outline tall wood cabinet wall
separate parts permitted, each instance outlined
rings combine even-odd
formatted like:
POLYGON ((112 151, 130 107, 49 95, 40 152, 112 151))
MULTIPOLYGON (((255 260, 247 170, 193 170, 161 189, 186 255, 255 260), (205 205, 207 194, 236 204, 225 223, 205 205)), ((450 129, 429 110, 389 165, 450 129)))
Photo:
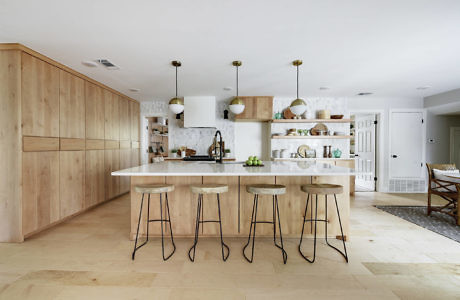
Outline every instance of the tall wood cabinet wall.
POLYGON ((15 44, 0 44, 0 97, 2 108, 0 112, 0 136, 2 136, 0 166, 1 177, 0 188, 0 205, 5 209, 0 209, 0 241, 21 241, 26 237, 68 217, 129 191, 129 178, 121 178, 109 175, 112 171, 139 165, 139 103, 92 80, 21 45, 15 44))

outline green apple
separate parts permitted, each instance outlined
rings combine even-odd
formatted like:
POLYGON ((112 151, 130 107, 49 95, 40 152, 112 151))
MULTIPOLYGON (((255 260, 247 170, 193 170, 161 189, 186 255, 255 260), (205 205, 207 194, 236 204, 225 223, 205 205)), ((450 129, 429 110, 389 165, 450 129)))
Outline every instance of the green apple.
POLYGON ((246 165, 251 166, 253 165, 253 161, 251 160, 247 160, 246 163, 246 165))
POLYGON ((255 156, 254 155, 253 160, 257 160, 255 161, 259 160, 257 156, 255 156))
POLYGON ((262 161, 260 160, 258 160, 257 163, 257 165, 262 165, 262 161))
POLYGON ((251 161, 255 158, 253 156, 249 156, 248 159, 248 161, 251 161))

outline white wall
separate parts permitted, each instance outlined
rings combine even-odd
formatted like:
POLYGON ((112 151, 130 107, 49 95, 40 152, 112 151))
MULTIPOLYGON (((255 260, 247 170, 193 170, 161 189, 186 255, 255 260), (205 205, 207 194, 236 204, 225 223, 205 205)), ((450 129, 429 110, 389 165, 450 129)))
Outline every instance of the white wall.
POLYGON ((383 192, 388 191, 389 181, 389 162, 390 158, 389 139, 390 141, 389 125, 390 109, 423 109, 423 98, 389 97, 358 96, 349 98, 348 103, 348 108, 350 112, 366 112, 381 111, 381 114, 379 122, 380 134, 383 134, 382 138, 376 137, 381 141, 379 147, 380 154, 378 158, 378 168, 379 168, 377 176, 379 179, 379 185, 378 190, 383 192))
POLYGON ((436 115, 429 111, 427 113, 427 154, 426 161, 429 163, 449 163, 450 157, 450 127, 460 127, 460 116, 454 116, 436 115), (434 139, 434 143, 429 142, 430 139, 434 139))
POLYGON ((259 157, 263 160, 270 160, 269 145, 269 124, 266 122, 235 122, 235 139, 236 151, 235 155, 236 160, 241 161, 246 160, 250 156, 255 155, 259 157))

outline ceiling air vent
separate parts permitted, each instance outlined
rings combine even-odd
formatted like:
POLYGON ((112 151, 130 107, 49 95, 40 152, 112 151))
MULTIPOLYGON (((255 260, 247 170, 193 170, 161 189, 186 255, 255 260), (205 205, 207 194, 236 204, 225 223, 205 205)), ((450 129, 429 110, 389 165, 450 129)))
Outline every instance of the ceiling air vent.
POLYGON ((99 59, 96 61, 107 68, 107 69, 112 70, 116 70, 120 69, 120 68, 108 60, 106 59, 99 59))

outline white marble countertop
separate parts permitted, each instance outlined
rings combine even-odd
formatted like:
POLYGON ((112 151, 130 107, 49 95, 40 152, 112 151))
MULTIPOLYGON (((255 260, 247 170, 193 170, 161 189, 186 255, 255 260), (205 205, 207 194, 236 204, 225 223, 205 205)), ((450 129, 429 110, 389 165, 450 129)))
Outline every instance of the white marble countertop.
POLYGON ((243 162, 224 162, 222 165, 214 162, 188 162, 167 161, 158 163, 148 164, 118 171, 112 172, 112 176, 353 176, 358 174, 353 169, 322 163, 317 163, 313 161, 305 161, 299 162, 267 161, 263 161, 264 167, 243 167, 243 162))

